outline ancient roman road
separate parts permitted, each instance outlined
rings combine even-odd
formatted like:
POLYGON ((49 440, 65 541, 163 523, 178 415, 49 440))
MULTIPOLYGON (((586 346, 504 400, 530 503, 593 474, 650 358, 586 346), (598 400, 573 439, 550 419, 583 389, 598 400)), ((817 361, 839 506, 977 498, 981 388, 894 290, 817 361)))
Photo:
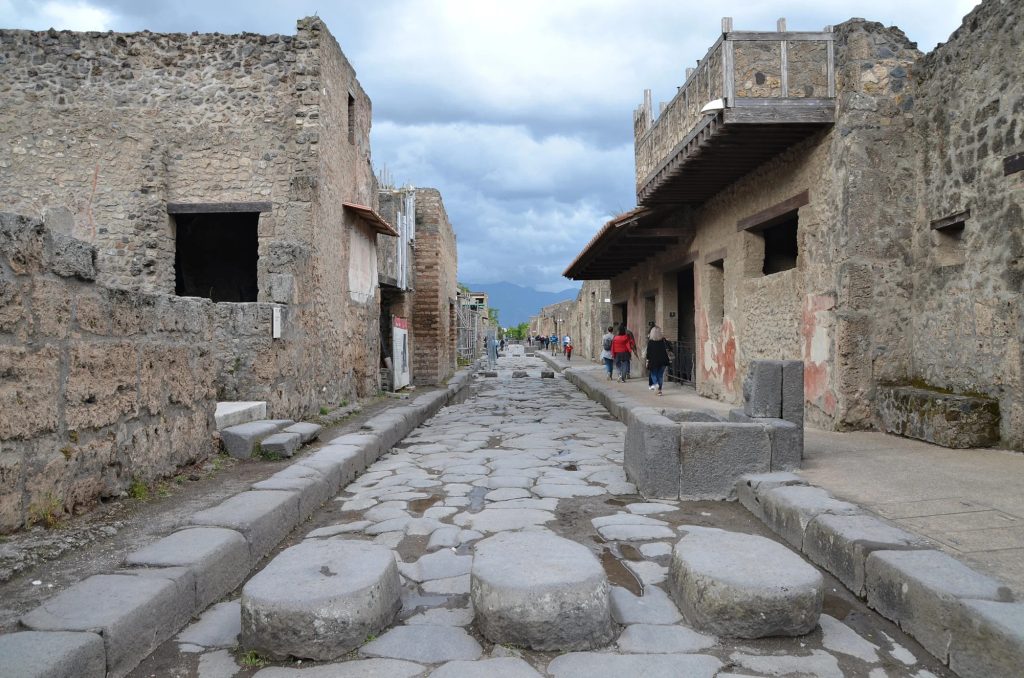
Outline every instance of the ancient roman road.
POLYGON ((562 378, 540 378, 544 364, 535 357, 500 357, 496 377, 477 376, 466 401, 445 408, 383 456, 287 540, 362 539, 394 550, 399 560, 402 609, 395 624, 327 668, 311 670, 311 662, 281 662, 260 670, 237 644, 239 605, 237 600, 219 604, 144 662, 132 676, 174 675, 210 678, 254 674, 262 678, 341 676, 689 676, 790 675, 924 678, 951 675, 908 637, 866 607, 825 572, 825 606, 819 628, 802 637, 735 641, 687 626, 667 592, 668 563, 682 525, 709 526, 775 538, 735 502, 647 502, 635 494, 622 469, 624 426, 562 378), (492 534, 518 530, 547 531, 581 543, 599 559, 610 580, 614 635, 608 646, 592 651, 559 654, 490 643, 478 632, 470 599, 470 572, 476 543, 492 534))

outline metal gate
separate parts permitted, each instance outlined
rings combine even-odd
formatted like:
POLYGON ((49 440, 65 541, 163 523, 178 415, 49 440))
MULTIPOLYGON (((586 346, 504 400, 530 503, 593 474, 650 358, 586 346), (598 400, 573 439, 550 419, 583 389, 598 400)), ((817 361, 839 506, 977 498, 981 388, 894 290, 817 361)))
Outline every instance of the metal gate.
POLYGON ((668 380, 673 381, 690 384, 695 384, 696 359, 695 342, 668 341, 670 347, 675 357, 670 366, 668 372, 668 380))

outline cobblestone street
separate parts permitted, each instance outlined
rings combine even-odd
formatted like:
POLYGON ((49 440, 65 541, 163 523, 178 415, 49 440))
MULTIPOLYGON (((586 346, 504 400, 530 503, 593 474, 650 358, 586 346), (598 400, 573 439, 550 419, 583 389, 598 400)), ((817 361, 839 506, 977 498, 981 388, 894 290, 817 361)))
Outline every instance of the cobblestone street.
POLYGON ((309 662, 284 662, 263 668, 237 644, 240 608, 237 599, 216 605, 137 668, 131 676, 198 676, 205 678, 257 675, 261 678, 340 676, 762 676, 853 676, 922 678, 951 675, 914 642, 865 606, 825 572, 825 606, 819 627, 804 637, 739 640, 714 637, 686 625, 668 593, 667 578, 672 549, 689 524, 774 537, 736 502, 644 502, 621 470, 624 426, 561 377, 539 378, 546 365, 534 357, 500 357, 496 377, 478 376, 465 402, 445 408, 382 457, 292 535, 285 546, 302 541, 359 540, 385 546, 398 554, 403 606, 393 627, 368 640, 342 661, 312 669, 309 662), (581 543, 600 559, 611 585, 614 638, 606 648, 560 655, 489 642, 480 634, 470 599, 470 574, 476 542, 498 532, 546 530, 581 543))

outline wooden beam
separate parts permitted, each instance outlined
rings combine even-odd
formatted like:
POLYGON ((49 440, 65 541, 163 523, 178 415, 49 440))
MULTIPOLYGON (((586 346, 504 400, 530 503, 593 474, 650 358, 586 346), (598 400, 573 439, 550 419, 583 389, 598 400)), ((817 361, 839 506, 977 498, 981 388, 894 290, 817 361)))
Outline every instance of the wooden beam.
POLYGON ((969 219, 971 215, 970 208, 961 212, 944 217, 930 222, 930 228, 933 230, 941 230, 956 224, 962 223, 969 219))
POLYGON ((1006 157, 1003 161, 1004 176, 1008 176, 1011 174, 1024 170, 1024 152, 1020 152, 1006 157))
POLYGON ((205 203, 167 202, 167 213, 172 214, 224 213, 259 213, 270 212, 272 208, 272 203, 268 201, 260 201, 256 202, 211 202, 205 203))
POLYGON ((781 32, 777 31, 773 32, 761 31, 734 31, 727 34, 728 39, 738 41, 765 41, 776 42, 780 40, 795 41, 832 41, 834 38, 834 34, 830 32, 811 32, 791 31, 781 32))
POLYGON ((749 230, 759 230, 771 225, 773 221, 809 203, 809 191, 806 190, 790 198, 757 213, 737 221, 737 232, 749 230))

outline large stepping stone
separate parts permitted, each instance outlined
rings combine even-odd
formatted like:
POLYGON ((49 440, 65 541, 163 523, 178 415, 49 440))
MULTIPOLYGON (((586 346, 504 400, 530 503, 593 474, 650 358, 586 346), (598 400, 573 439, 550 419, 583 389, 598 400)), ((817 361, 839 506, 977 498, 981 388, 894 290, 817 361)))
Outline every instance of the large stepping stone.
POLYGON ((318 437, 323 427, 317 424, 309 422, 299 422, 285 428, 283 432, 288 433, 297 433, 300 435, 302 444, 308 443, 318 437))
POLYGON ((401 607, 399 574, 392 551, 364 541, 327 539, 306 541, 285 550, 244 585, 241 598, 242 616, 241 646, 276 659, 291 657, 325 660, 337 658, 362 644, 369 635, 378 633, 390 624, 401 607))
POLYGON ((260 443, 260 453, 265 456, 273 456, 289 458, 293 456, 295 452, 302 444, 302 436, 298 433, 291 433, 284 431, 267 436, 260 443))
POLYGON ((216 403, 215 414, 215 424, 218 431, 226 428, 258 420, 265 420, 267 415, 267 403, 263 401, 224 401, 216 403))
POLYGON ((260 420, 223 428, 220 432, 223 445, 228 454, 235 458, 251 458, 257 444, 282 429, 293 424, 293 420, 260 420))
POLYGON ((471 596, 479 630, 491 642, 522 646, 541 651, 561 651, 590 649, 608 644, 616 633, 611 617, 608 582, 603 568, 591 551, 579 543, 545 532, 515 532, 495 535, 476 544, 471 576, 471 596))
POLYGON ((816 627, 822 608, 824 582, 820 573, 788 548, 763 537, 694 526, 684 526, 685 535, 673 549, 669 581, 672 596, 687 620, 698 629, 724 636, 751 638, 780 635, 797 636, 808 633, 816 627))

